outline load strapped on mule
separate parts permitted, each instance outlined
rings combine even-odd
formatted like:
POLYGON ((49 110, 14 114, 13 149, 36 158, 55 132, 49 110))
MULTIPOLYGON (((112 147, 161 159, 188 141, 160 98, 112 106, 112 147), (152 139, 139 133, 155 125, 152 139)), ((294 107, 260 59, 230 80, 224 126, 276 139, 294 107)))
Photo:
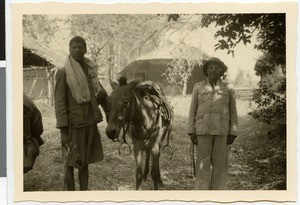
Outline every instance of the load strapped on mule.
POLYGON ((122 76, 119 80, 119 84, 111 81, 111 83, 113 90, 109 100, 110 112, 108 124, 106 130, 107 136, 114 141, 118 141, 122 144, 126 144, 129 145, 126 140, 126 133, 130 136, 133 144, 136 163, 136 189, 141 191, 141 184, 143 179, 146 180, 149 173, 149 166, 150 154, 152 159, 151 168, 151 175, 154 185, 154 189, 158 189, 158 186, 162 185, 159 167, 159 159, 161 148, 168 147, 171 151, 171 156, 172 158, 173 151, 169 144, 172 129, 173 109, 164 94, 161 88, 155 83, 151 81, 145 81, 135 80, 127 84, 127 79, 122 76), (144 153, 146 154, 145 169, 143 169, 144 157, 144 153), (119 139, 120 130, 123 130, 122 140, 119 139), (167 141, 165 145, 162 144, 165 139, 167 141))

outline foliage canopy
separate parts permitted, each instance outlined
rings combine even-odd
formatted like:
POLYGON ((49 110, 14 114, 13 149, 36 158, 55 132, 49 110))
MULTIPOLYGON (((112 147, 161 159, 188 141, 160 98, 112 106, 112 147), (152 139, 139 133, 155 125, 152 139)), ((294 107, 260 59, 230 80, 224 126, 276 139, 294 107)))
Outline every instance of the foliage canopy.
POLYGON ((285 65, 286 47, 286 29, 285 31, 286 21, 285 14, 204 14, 202 20, 202 27, 208 27, 210 24, 215 23, 215 26, 220 28, 215 34, 216 38, 220 37, 221 38, 215 46, 216 49, 227 49, 229 54, 230 53, 234 54, 234 48, 237 44, 241 42, 245 45, 251 42, 251 36, 256 35, 258 42, 254 47, 264 53, 269 53, 273 58, 274 63, 278 65, 285 65))

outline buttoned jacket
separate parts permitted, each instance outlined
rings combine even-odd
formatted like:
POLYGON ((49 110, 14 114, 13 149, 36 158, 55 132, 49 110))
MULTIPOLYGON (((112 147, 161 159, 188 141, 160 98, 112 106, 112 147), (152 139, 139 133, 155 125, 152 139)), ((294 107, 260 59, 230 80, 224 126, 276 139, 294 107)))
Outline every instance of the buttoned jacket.
POLYGON ((226 135, 228 134, 237 135, 238 127, 237 110, 236 105, 235 90, 233 85, 227 82, 218 81, 214 88, 212 87, 207 79, 203 81, 199 82, 194 85, 191 101, 188 124, 188 133, 195 133, 198 135, 226 135))

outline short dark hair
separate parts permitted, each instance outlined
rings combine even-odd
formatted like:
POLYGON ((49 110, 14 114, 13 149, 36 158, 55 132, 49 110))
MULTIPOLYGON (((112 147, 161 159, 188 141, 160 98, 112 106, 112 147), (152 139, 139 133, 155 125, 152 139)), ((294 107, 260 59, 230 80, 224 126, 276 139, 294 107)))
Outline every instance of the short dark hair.
POLYGON ((222 75, 224 75, 224 74, 227 70, 228 68, 220 59, 215 57, 211 57, 210 59, 204 61, 203 67, 203 71, 206 76, 207 76, 207 70, 208 66, 212 63, 216 63, 220 65, 223 71, 221 72, 223 72, 222 75))
POLYGON ((69 47, 71 47, 71 44, 74 42, 83 43, 86 49, 86 43, 85 39, 79 36, 76 36, 72 38, 69 43, 69 47))

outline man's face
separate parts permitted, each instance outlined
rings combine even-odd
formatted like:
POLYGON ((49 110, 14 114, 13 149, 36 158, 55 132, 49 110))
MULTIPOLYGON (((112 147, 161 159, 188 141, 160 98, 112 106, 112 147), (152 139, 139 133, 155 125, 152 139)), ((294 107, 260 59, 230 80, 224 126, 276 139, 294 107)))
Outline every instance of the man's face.
POLYGON ((221 76, 223 72, 223 70, 221 66, 217 63, 216 63, 213 62, 209 64, 207 68, 207 74, 209 79, 212 80, 218 80, 221 76))
POLYGON ((75 42, 77 41, 73 42, 72 42, 69 49, 70 54, 74 59, 78 61, 82 61, 84 57, 84 54, 87 52, 84 43, 80 42, 75 42))

